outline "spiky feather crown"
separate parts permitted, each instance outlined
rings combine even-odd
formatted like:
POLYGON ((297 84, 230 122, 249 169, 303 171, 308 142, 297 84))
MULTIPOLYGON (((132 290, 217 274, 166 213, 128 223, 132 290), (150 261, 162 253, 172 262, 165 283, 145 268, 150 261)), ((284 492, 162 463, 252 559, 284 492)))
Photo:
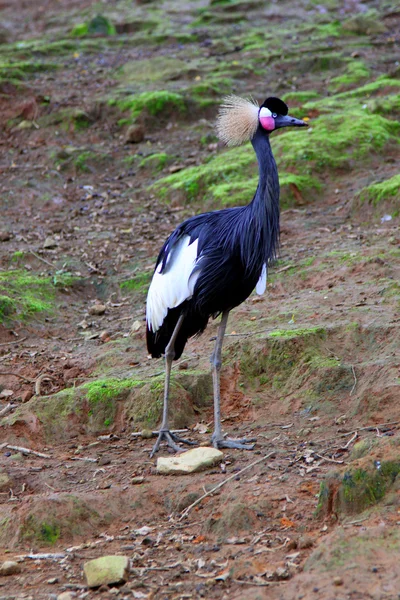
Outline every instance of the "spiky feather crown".
POLYGON ((258 120, 259 106, 256 101, 251 98, 247 99, 235 95, 231 95, 224 98, 223 104, 221 105, 217 119, 217 129, 218 137, 229 146, 234 146, 239 145, 252 139, 258 127, 258 120))

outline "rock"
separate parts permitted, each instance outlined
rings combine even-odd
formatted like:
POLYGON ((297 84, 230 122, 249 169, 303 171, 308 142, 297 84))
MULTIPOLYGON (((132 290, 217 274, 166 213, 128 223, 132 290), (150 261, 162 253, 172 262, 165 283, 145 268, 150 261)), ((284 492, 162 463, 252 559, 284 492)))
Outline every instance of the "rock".
POLYGON ((51 237, 47 237, 44 242, 43 244, 43 248, 45 249, 49 249, 54 248, 58 246, 58 242, 53 238, 51 237))
POLYGON ((170 457, 159 457, 157 460, 157 472, 161 474, 182 474, 196 472, 216 464, 222 460, 223 456, 223 452, 212 447, 199 447, 190 450, 179 455, 170 457))
POLYGON ((136 320, 132 323, 129 334, 131 336, 140 330, 142 325, 140 321, 136 320))
POLYGON ((304 535, 300 537, 298 541, 298 548, 301 549, 306 549, 311 547, 314 545, 314 541, 312 537, 307 535, 304 535))
POLYGON ((343 580, 340 576, 336 576, 333 578, 333 582, 335 586, 338 586, 343 585, 343 580))
POLYGON ((5 242, 10 240, 12 236, 10 232, 4 231, 0 231, 0 242, 5 242))
POLYGON ((5 491, 9 492, 9 488, 12 487, 12 481, 9 477, 4 471, 0 471, 0 491, 5 491))
POLYGON ((55 584, 59 582, 59 579, 56 577, 54 577, 49 579, 48 578, 47 583, 51 585, 55 584))
POLYGON ((105 305, 98 303, 99 304, 95 304, 89 308, 89 314, 98 316, 103 315, 106 311, 107 307, 105 305))
POLYGON ((57 596, 57 600, 74 600, 75 597, 76 599, 76 595, 74 593, 70 592, 63 592, 57 596))
POLYGON ((106 343, 111 340, 110 332, 106 330, 105 330, 101 332, 99 336, 100 340, 104 343, 106 343))
POLYGON ((83 567, 87 582, 88 587, 92 588, 104 585, 122 583, 127 581, 129 570, 129 560, 128 556, 110 555, 109 556, 105 556, 86 562, 83 567))
POLYGON ((142 484, 145 480, 146 479, 142 476, 134 476, 133 478, 132 476, 131 482, 133 485, 137 485, 142 484))
POLYGON ((9 398, 14 395, 14 391, 9 389, 3 389, 0 393, 0 398, 9 398))
POLYGON ((106 455, 103 455, 99 458, 98 462, 99 466, 103 466, 107 465, 111 463, 111 461, 110 457, 106 455))
POLYGON ((25 390, 21 395, 21 399, 22 403, 26 403, 27 402, 32 398, 33 394, 32 390, 25 390))
POLYGON ((131 125, 128 129, 126 133, 125 139, 126 143, 139 143, 143 141, 145 133, 144 127, 141 125, 135 124, 137 125, 131 125))
POLYGON ((290 574, 288 570, 284 567, 280 567, 282 566, 276 568, 275 575, 278 580, 285 580, 290 578, 290 574))
POLYGON ((21 568, 20 564, 14 561, 6 561, 0 565, 0 576, 5 576, 17 574, 21 572, 21 568))

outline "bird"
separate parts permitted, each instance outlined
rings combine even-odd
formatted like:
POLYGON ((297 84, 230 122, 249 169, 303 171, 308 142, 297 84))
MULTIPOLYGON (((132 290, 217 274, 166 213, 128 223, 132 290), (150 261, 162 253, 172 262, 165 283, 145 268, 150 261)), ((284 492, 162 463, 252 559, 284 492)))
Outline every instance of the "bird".
POLYGON ((254 99, 231 95, 224 98, 217 117, 216 126, 218 137, 228 146, 237 146, 250 141, 257 157, 259 174, 258 186, 250 203, 244 206, 226 208, 196 215, 182 222, 165 241, 159 253, 148 292, 146 306, 146 337, 148 353, 155 359, 165 355, 165 377, 162 422, 150 456, 155 455, 163 441, 175 452, 182 452, 179 443, 193 444, 188 440, 181 438, 170 431, 168 410, 172 361, 180 358, 188 339, 204 332, 210 318, 221 318, 214 349, 210 359, 212 371, 214 403, 214 430, 210 441, 215 448, 254 449, 254 440, 228 438, 223 434, 221 426, 220 393, 220 380, 222 345, 230 311, 247 299, 254 289, 261 295, 265 291, 269 263, 276 257, 279 245, 279 183, 277 167, 270 144, 270 133, 284 127, 305 127, 307 123, 288 114, 288 105, 278 97, 268 97, 260 106, 254 99))

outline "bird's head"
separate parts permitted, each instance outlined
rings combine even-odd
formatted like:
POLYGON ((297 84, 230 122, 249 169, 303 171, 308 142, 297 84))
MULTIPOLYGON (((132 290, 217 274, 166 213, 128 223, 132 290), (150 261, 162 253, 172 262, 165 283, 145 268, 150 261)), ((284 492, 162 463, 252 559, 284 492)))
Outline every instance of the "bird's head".
POLYGON ((236 96, 229 96, 225 98, 220 110, 217 121, 217 129, 220 139, 230 146, 239 145, 252 139, 259 127, 268 134, 275 130, 283 127, 292 126, 300 127, 307 126, 306 122, 300 119, 293 117, 288 114, 288 107, 281 99, 274 97, 267 98, 261 107, 253 100, 246 99, 236 96))

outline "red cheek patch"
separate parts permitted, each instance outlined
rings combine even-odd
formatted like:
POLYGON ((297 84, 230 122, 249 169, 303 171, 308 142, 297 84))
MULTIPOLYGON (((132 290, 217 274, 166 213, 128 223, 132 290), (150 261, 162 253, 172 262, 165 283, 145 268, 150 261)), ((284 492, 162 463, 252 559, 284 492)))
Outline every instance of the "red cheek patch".
POLYGON ((269 116, 267 117, 263 117, 261 116, 259 120, 260 120, 260 123, 263 128, 268 131, 273 131, 275 128, 275 122, 274 118, 269 116))

